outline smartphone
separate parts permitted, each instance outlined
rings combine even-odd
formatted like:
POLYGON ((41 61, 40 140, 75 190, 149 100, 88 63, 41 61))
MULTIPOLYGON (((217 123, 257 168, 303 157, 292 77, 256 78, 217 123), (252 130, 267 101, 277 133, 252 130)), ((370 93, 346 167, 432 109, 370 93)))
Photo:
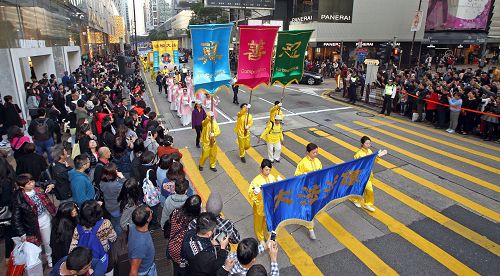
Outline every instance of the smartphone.
POLYGON ((274 232, 271 232, 271 237, 269 238, 273 241, 275 241, 276 237, 276 232, 272 231, 274 232))
POLYGON ((224 232, 220 232, 216 237, 217 242, 220 244, 221 244, 222 240, 224 240, 226 238, 227 234, 224 232))

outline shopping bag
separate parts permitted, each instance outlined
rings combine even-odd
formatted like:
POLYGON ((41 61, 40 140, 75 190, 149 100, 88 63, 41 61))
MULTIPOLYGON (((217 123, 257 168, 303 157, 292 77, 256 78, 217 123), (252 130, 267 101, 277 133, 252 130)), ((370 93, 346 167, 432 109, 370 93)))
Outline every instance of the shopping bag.
POLYGON ((22 276, 25 269, 25 265, 24 264, 20 265, 15 265, 14 262, 14 258, 12 254, 8 261, 7 266, 7 270, 6 275, 13 276, 22 276))
POLYGON ((24 248, 25 242, 22 241, 20 237, 13 237, 12 240, 14 241, 15 245, 14 249, 11 256, 13 259, 14 265, 23 265, 23 268, 26 263, 26 256, 24 248))

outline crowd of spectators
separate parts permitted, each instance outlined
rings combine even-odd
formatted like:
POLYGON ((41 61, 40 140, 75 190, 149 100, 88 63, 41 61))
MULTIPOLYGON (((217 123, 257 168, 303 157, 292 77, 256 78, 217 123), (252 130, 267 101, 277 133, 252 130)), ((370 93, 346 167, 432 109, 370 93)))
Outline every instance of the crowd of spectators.
POLYGON ((276 242, 272 240, 260 245, 254 238, 241 239, 233 221, 222 215, 223 204, 220 194, 212 193, 205 207, 196 192, 196 183, 191 183, 182 164, 182 153, 173 146, 174 141, 143 98, 144 84, 138 61, 132 63, 133 75, 124 75, 119 72, 116 57, 99 57, 85 62, 71 74, 66 72, 60 83, 54 75, 25 83, 29 118, 22 118, 20 109, 10 96, 4 96, 5 103, 1 105, 0 128, 7 137, 0 155, 0 206, 5 213, 0 220, 5 240, 5 255, 8 259, 14 248, 11 237, 19 237, 42 248, 41 262, 54 275, 157 275, 156 259, 158 254, 166 254, 173 265, 175 275, 267 275, 265 268, 256 264, 256 256, 267 248, 271 259, 271 275, 279 275, 276 242), (156 252, 152 233, 162 230, 167 242, 167 252, 156 252), (230 253, 229 243, 237 245, 236 252, 230 253), (126 248, 127 254, 123 255, 122 248, 126 248))

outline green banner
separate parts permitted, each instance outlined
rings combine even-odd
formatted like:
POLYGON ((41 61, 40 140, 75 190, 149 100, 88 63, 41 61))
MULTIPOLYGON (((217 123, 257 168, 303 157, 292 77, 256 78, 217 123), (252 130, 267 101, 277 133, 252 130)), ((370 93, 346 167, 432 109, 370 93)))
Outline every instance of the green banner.
POLYGON ((294 30, 292 31, 284 31, 278 32, 278 41, 276 49, 275 62, 272 77, 271 84, 279 83, 286 86, 294 82, 298 83, 301 79, 303 74, 304 58, 308 43, 313 30, 294 30))

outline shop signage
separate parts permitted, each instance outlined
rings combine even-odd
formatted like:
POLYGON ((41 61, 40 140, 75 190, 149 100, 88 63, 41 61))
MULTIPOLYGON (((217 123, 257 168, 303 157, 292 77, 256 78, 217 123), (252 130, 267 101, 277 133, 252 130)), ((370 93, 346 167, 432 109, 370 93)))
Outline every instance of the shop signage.
POLYGON ((22 39, 18 39, 20 48, 40 48, 45 47, 45 40, 34 40, 22 39))
POLYGON ((316 1, 306 0, 297 0, 297 4, 294 7, 294 15, 291 20, 291 22, 310 22, 315 21, 333 23, 352 23, 353 4, 354 0, 320 0, 316 1))
POLYGON ((339 42, 318 42, 317 45, 317 47, 323 48, 324 47, 340 47, 341 45, 341 43, 339 42))
POLYGON ((205 7, 234 8, 243 8, 264 9, 274 9, 275 7, 275 0, 204 0, 204 5, 205 7))

